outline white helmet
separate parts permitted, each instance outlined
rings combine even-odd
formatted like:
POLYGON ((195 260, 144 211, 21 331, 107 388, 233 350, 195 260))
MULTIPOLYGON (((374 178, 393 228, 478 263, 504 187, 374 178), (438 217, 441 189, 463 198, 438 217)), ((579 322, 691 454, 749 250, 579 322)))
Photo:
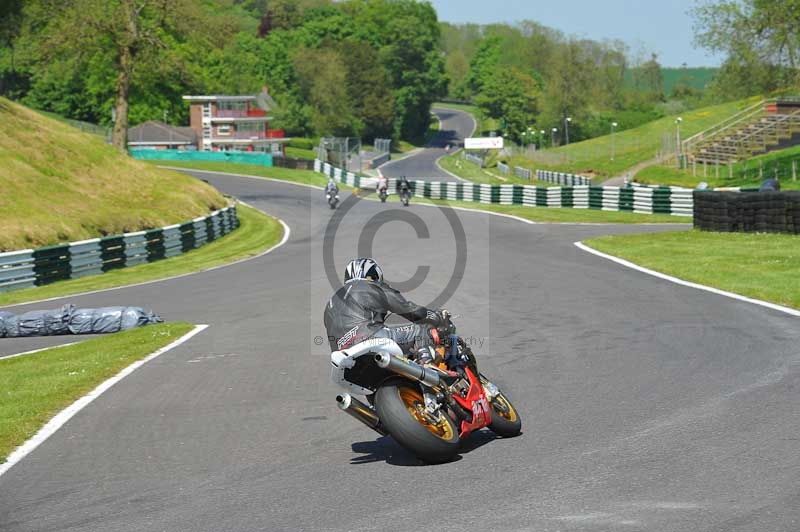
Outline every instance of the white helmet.
POLYGON ((379 264, 371 258, 357 258, 351 260, 346 267, 344 275, 344 282, 346 283, 354 279, 369 279, 375 281, 383 281, 383 271, 379 264))

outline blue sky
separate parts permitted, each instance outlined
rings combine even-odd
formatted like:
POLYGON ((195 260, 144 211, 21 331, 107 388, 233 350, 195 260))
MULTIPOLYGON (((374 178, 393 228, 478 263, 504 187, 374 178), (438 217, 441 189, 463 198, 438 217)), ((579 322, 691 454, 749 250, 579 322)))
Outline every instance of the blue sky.
POLYGON ((560 31, 566 35, 601 41, 607 39, 618 39, 628 44, 632 56, 639 54, 648 60, 651 52, 657 53, 659 62, 665 67, 678 67, 685 63, 690 67, 719 66, 725 58, 693 46, 693 19, 688 13, 700 0, 428 0, 437 12, 439 20, 456 24, 461 23, 487 24, 492 23, 514 23, 523 20, 531 20, 560 31))

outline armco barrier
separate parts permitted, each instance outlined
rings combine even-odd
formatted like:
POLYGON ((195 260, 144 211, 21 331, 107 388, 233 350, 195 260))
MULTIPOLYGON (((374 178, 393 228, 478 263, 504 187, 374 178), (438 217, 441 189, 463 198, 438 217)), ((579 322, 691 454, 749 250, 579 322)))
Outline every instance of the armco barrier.
POLYGON ((592 179, 588 177, 580 175, 571 174, 542 170, 536 170, 536 179, 540 181, 548 182, 567 186, 584 185, 592 185, 592 179))
MULTIPOLYGON (((538 187, 530 185, 494 185, 463 182, 452 183, 410 180, 409 184, 413 195, 433 199, 443 199, 490 204, 521 205, 533 207, 563 207, 634 212, 647 214, 660 213, 681 216, 693 216, 693 190, 676 187, 651 187, 637 186, 621 187, 581 185, 558 187, 538 187)), ((346 173, 317 159, 313 169, 348 185, 373 188, 378 181, 374 178, 364 178, 350 172, 346 173)), ((388 184, 390 193, 396 192, 396 180, 390 177, 388 184)))
POLYGON ((106 237, 35 249, 0 253, 0 292, 48 284, 56 281, 98 274, 114 269, 132 266, 168 258, 201 246, 230 232, 239 226, 235 204, 225 208, 183 224, 156 229, 106 237))

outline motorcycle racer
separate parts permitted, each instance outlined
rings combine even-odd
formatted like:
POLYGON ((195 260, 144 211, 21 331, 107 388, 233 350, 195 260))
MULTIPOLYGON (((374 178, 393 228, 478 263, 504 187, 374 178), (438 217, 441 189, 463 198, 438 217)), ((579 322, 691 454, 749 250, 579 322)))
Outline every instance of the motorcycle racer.
POLYGON ((329 179, 326 188, 326 194, 329 194, 338 195, 339 191, 338 185, 337 184, 333 177, 329 177, 329 179))
POLYGON ((324 322, 332 351, 345 349, 370 338, 386 338, 395 341, 403 351, 422 363, 432 363, 436 357, 432 329, 448 324, 451 315, 445 310, 434 311, 408 300, 397 290, 384 281, 383 272, 379 264, 372 258, 355 258, 347 264, 344 275, 344 284, 331 297, 324 310, 324 322), (389 312, 394 312, 413 323, 407 325, 387 326, 384 322, 389 312))

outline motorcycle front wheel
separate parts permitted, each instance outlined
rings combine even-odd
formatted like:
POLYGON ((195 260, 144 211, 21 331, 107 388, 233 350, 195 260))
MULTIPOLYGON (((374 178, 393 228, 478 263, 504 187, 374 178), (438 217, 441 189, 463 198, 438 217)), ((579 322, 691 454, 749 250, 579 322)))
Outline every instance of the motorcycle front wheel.
MULTIPOLYGON (((492 422, 488 428, 497 435, 504 438, 513 437, 519 435, 521 431, 521 420, 518 412, 501 390, 490 402, 490 406, 492 410, 492 422)), ((482 374, 479 379, 483 382, 489 382, 482 374)))
POLYGON ((445 414, 438 415, 438 419, 434 419, 426 412, 424 399, 418 384, 402 379, 393 379, 382 385, 375 393, 375 408, 383 425, 391 436, 402 446, 424 461, 430 463, 438 463, 450 460, 458 453, 460 445, 459 432, 453 420, 445 414))

